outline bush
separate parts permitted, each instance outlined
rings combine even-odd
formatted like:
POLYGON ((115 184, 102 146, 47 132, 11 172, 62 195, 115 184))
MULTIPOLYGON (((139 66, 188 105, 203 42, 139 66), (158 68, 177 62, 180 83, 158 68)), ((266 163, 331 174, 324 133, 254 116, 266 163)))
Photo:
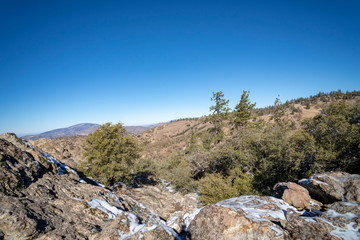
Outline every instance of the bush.
POLYGON ((131 178, 130 175, 134 162, 139 156, 139 149, 133 136, 128 135, 120 123, 113 125, 110 123, 106 123, 99 128, 94 132, 88 135, 85 148, 84 155, 86 159, 81 165, 81 169, 85 174, 90 176, 101 183, 108 186, 112 185, 118 181, 129 182, 131 178))
POLYGON ((205 204, 218 202, 222 200, 234 197, 239 196, 237 189, 233 186, 232 187, 231 178, 227 177, 225 177, 219 173, 215 173, 213 174, 208 174, 203 178, 199 180, 199 191, 201 195, 200 200, 205 204))
POLYGON ((185 193, 195 191, 196 188, 194 179, 192 177, 189 161, 181 155, 174 155, 163 162, 160 168, 158 175, 163 178, 172 183, 176 190, 180 191, 185 193))
POLYGON ((253 185, 253 177, 249 174, 244 174, 240 169, 236 168, 230 171, 231 175, 226 177, 219 173, 208 174, 203 178, 198 181, 198 186, 200 194, 201 194, 200 199, 204 204, 215 203, 229 198, 236 197, 243 195, 254 194, 253 185))

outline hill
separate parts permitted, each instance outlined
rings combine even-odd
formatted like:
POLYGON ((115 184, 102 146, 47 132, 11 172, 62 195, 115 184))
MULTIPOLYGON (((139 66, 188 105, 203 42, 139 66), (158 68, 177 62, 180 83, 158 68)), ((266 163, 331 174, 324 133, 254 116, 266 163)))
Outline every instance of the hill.
POLYGON ((95 130, 101 126, 98 124, 86 123, 82 123, 80 124, 74 125, 66 128, 62 128, 56 129, 49 131, 36 135, 30 135, 22 137, 23 139, 28 140, 37 140, 41 138, 47 138, 51 139, 54 138, 71 136, 82 135, 87 135, 95 130))
MULTIPOLYGON (((43 138, 52 139, 61 137, 80 136, 82 135, 85 136, 91 133, 101 126, 102 125, 90 123, 82 123, 80 124, 74 125, 66 128, 62 128, 56 129, 49 131, 36 135, 31 135, 23 136, 22 139, 27 140, 37 140, 41 138, 43 138)), ((136 135, 139 134, 154 127, 162 125, 164 123, 156 123, 158 124, 154 124, 143 126, 124 126, 124 127, 128 133, 136 135)))

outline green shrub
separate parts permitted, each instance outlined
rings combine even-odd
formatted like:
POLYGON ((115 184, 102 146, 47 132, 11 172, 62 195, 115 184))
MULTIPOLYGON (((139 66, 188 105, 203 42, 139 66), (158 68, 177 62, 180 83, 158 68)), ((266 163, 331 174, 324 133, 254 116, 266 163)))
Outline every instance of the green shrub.
POLYGON ((254 194, 253 185, 253 179, 251 175, 242 173, 240 169, 235 169, 231 171, 232 175, 227 177, 226 177, 219 173, 208 174, 203 178, 198 181, 198 185, 200 196, 200 200, 205 204, 211 203, 215 203, 225 199, 236 197, 243 195, 254 194))
POLYGON ((88 135, 85 148, 84 155, 86 159, 81 166, 81 170, 86 174, 103 184, 109 186, 119 181, 130 182, 130 174, 133 166, 134 160, 139 157, 139 149, 137 144, 135 138, 127 134, 125 130, 120 123, 113 125, 110 123, 106 123, 99 128, 94 132, 88 135))

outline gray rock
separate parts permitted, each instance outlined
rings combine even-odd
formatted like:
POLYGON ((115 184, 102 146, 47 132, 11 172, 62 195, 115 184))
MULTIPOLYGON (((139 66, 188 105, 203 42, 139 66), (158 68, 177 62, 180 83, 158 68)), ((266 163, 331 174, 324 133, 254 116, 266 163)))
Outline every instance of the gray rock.
POLYGON ((337 201, 360 201, 360 175, 356 174, 352 175, 344 172, 329 172, 325 173, 312 175, 309 179, 303 179, 299 181, 299 184, 304 187, 309 191, 311 197, 325 204, 329 204, 333 203, 337 201))

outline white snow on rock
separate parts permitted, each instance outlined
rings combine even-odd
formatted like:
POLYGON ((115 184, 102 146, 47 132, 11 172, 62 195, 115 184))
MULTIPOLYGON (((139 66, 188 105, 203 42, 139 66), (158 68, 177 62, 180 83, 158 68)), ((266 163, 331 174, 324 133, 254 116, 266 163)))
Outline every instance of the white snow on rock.
POLYGON ((86 201, 90 206, 92 208, 96 208, 107 214, 108 214, 109 219, 114 219, 116 216, 117 215, 121 214, 122 211, 117 208, 116 207, 111 205, 105 201, 96 199, 91 199, 91 201, 86 201))
POLYGON ((352 222, 348 224, 343 228, 336 226, 332 223, 323 218, 318 218, 322 220, 321 221, 326 223, 333 227, 334 228, 336 228, 330 232, 330 234, 344 240, 359 240, 360 238, 360 226, 356 228, 354 228, 355 223, 353 222, 352 222))
MULTIPOLYGON (((178 235, 175 230, 168 226, 166 224, 163 220, 161 220, 159 216, 150 210, 148 210, 150 214, 147 220, 150 224, 142 223, 137 215, 131 212, 123 210, 115 206, 114 206, 103 200, 95 199, 91 199, 90 201, 86 201, 91 208, 96 208, 108 215, 109 219, 113 219, 119 215, 123 215, 127 218, 122 220, 123 224, 129 223, 129 232, 125 233, 120 230, 118 232, 120 236, 119 240, 126 239, 131 237, 136 234, 141 239, 142 233, 146 232, 151 231, 159 227, 163 228, 167 233, 175 237, 175 239, 180 239, 178 235)), ((133 199, 131 199, 138 207, 146 209, 142 204, 133 199)), ((112 193, 111 195, 116 198, 112 193)), ((115 202, 119 202, 117 199, 115 202)), ((77 198, 73 200, 78 200, 77 198)))
POLYGON ((283 200, 272 197, 268 197, 269 201, 265 198, 261 198, 257 196, 242 196, 238 197, 229 199, 216 203, 216 205, 232 208, 236 210, 240 209, 244 211, 246 216, 254 221, 260 222, 263 221, 270 221, 265 218, 266 216, 281 220, 285 220, 285 213, 290 209, 298 213, 302 213, 295 208, 283 201, 283 200), (261 207, 268 204, 272 204, 276 205, 279 209, 262 209, 261 207))
POLYGON ((185 213, 185 215, 183 217, 183 221, 186 227, 187 229, 188 227, 193 219, 194 219, 196 215, 200 212, 202 208, 196 208, 191 214, 189 213, 185 213))
POLYGON ((312 177, 309 179, 302 179, 298 181, 298 183, 303 184, 310 184, 310 182, 314 182, 318 184, 323 184, 328 185, 327 183, 320 181, 316 179, 313 179, 312 177))
POLYGON ((279 226, 275 225, 267 218, 281 220, 286 220, 285 216, 288 210, 292 209, 291 210, 298 213, 302 213, 282 200, 272 197, 247 196, 242 196, 238 197, 220 201, 215 205, 231 208, 235 210, 242 210, 245 216, 250 219, 256 222, 261 222, 266 223, 271 229, 275 231, 277 236, 283 235, 284 233, 283 229, 279 226), (274 205, 276 206, 273 208, 269 208, 269 206, 274 205), (264 206, 267 205, 267 207, 264 206))
POLYGON ((330 209, 331 210, 326 211, 326 215, 331 218, 342 217, 343 217, 347 220, 350 220, 357 217, 357 215, 353 213, 347 213, 343 214, 339 213, 334 210, 330 209))
POLYGON ((351 206, 356 207, 360 210, 360 204, 352 202, 344 202, 346 201, 342 202, 343 204, 347 206, 351 206))

